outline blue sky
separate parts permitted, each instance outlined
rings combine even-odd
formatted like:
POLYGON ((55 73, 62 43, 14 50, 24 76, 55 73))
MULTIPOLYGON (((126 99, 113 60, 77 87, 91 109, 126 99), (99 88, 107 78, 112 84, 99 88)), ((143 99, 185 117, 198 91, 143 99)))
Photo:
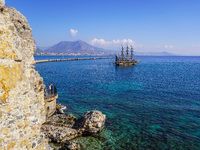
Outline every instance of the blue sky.
POLYGON ((55 1, 49 0, 6 0, 6 6, 14 7, 26 16, 33 30, 33 35, 38 46, 51 46, 61 41, 67 41, 82 40, 95 46, 110 49, 114 49, 119 50, 120 45, 132 44, 135 48, 135 51, 142 52, 159 52, 164 51, 176 54, 185 55, 200 55, 200 0, 59 0, 55 1))

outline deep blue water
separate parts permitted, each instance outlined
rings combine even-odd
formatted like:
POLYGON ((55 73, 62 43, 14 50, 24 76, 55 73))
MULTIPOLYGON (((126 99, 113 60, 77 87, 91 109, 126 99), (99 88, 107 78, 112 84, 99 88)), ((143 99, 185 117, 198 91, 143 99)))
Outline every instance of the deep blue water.
MULTIPOLYGON (((92 137, 82 137, 75 140, 81 142, 85 149, 118 149, 159 150, 199 150, 200 148, 200 57, 190 57, 172 56, 162 57, 138 56, 135 58, 143 60, 135 66, 123 67, 117 67, 111 64, 112 59, 100 60, 68 61, 64 62, 52 62, 36 64, 36 69, 44 79, 45 84, 52 83, 57 86, 59 95, 58 102, 68 106, 68 113, 72 113, 78 118, 90 110, 98 110, 103 112, 107 116, 105 128, 102 133, 92 137)), ((40 59, 40 56, 36 56, 36 59, 40 59)), ((60 58, 61 56, 55 56, 60 58)))

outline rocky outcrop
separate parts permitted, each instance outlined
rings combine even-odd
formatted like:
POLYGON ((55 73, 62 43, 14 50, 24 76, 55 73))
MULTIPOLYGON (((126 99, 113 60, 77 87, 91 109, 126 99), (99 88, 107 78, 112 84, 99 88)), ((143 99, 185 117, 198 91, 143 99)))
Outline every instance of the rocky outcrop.
POLYGON ((47 122, 45 122, 45 124, 49 124, 59 126, 63 126, 67 127, 72 128, 72 127, 75 123, 75 121, 76 117, 71 114, 56 114, 52 116, 48 118, 47 117, 47 122))
POLYGON ((94 111, 89 111, 84 115, 83 120, 83 128, 84 134, 94 134, 100 132, 101 132, 104 127, 106 117, 107 116, 101 113, 103 112, 92 110, 94 111))
POLYGON ((41 125, 45 120, 44 97, 43 84, 43 80, 38 73, 34 68, 34 61, 33 54, 36 49, 35 44, 33 37, 31 33, 32 30, 29 25, 28 22, 24 16, 14 8, 9 8, 4 6, 5 1, 1 0, 0 3, 0 149, 35 149, 47 149, 47 140, 44 139, 40 131, 41 125))
POLYGON ((102 112, 93 110, 94 111, 89 111, 81 118, 77 120, 75 118, 73 115, 59 114, 52 116, 46 120, 49 122, 44 123, 41 128, 44 133, 49 140, 57 143, 62 142, 68 141, 84 134, 91 135, 91 134, 95 134, 99 132, 101 132, 104 127, 106 117, 102 112))
POLYGON ((78 132, 80 136, 82 134, 77 131, 77 130, 70 128, 62 126, 58 126, 45 124, 45 126, 44 124, 41 128, 42 130, 48 138, 49 140, 50 141, 59 143, 62 142, 67 141, 65 140, 70 140, 78 136, 78 132))

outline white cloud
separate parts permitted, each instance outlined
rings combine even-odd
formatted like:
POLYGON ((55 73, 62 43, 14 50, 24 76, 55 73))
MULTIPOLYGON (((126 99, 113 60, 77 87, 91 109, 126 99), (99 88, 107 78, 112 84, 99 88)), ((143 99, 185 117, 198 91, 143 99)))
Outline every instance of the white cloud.
POLYGON ((70 30, 70 35, 73 37, 75 37, 78 31, 73 29, 70 30))
POLYGON ((131 39, 126 39, 118 40, 120 39, 109 41, 107 41, 103 39, 99 39, 95 38, 89 42, 91 43, 89 44, 103 48, 107 48, 114 49, 120 47, 122 45, 126 46, 127 45, 133 45, 136 43, 131 39))
POLYGON ((175 47, 172 45, 165 45, 164 48, 167 49, 173 49, 175 47))

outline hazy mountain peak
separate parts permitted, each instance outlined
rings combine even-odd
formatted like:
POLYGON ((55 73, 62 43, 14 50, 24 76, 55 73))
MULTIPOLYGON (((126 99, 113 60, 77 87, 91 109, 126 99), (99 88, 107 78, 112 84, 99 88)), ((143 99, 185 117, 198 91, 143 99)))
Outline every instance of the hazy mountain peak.
POLYGON ((67 54, 72 53, 76 53, 87 54, 85 53, 92 54, 96 54, 103 53, 107 52, 103 49, 95 47, 83 41, 79 40, 75 41, 62 41, 49 48, 46 50, 45 51, 45 52, 52 53, 67 53, 67 54))

